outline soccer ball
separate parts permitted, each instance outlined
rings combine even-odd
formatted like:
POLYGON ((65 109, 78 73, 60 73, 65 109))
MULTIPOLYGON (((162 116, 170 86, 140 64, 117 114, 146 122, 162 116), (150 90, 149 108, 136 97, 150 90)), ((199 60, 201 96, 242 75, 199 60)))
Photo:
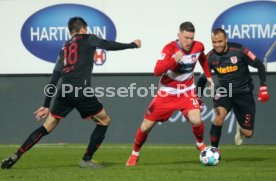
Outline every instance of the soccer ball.
POLYGON ((219 150, 215 147, 209 146, 207 147, 203 150, 201 151, 200 156, 200 161, 203 165, 208 166, 214 166, 218 164, 220 159, 220 155, 219 150))

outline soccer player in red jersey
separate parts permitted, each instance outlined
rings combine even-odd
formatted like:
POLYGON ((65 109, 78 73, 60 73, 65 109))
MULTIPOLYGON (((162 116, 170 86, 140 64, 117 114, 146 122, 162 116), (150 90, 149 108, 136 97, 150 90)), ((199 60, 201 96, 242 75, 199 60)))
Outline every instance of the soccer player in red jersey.
POLYGON ((138 161, 140 149, 146 140, 150 131, 157 122, 163 122, 169 119, 173 112, 177 110, 181 111, 186 118, 188 122, 192 124, 193 133, 196 139, 196 147, 200 150, 204 149, 206 146, 203 141, 204 129, 204 125, 201 120, 200 111, 200 106, 198 102, 195 89, 193 72, 198 59, 205 73, 210 86, 213 86, 213 82, 208 65, 208 61, 204 53, 204 45, 198 41, 194 41, 195 28, 191 22, 183 22, 179 28, 178 39, 167 44, 163 49, 160 57, 157 61, 154 71, 154 76, 161 76, 158 92, 148 107, 145 113, 144 118, 140 127, 137 131, 135 139, 132 153, 126 163, 127 166, 135 166, 138 161))

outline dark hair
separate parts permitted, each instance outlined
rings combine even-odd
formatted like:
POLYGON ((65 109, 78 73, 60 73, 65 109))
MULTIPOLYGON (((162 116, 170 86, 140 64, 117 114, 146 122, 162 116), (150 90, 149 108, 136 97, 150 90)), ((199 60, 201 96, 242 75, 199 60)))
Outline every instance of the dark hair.
POLYGON ((83 18, 79 17, 73 17, 69 19, 68 24, 68 28, 71 34, 72 33, 77 33, 81 30, 80 29, 84 27, 85 28, 87 27, 87 23, 85 22, 83 18))
POLYGON ((184 23, 180 24, 179 31, 182 32, 185 30, 185 31, 190 32, 195 32, 195 28, 193 24, 190 22, 182 22, 184 23))
POLYGON ((225 30, 221 28, 216 28, 212 30, 212 34, 217 35, 219 33, 221 33, 225 36, 223 37, 227 37, 225 30))

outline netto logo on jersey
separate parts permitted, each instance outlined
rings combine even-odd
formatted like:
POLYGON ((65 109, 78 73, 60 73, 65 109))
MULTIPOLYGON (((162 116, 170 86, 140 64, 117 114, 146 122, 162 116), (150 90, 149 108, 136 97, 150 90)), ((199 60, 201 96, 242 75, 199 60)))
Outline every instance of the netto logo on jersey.
MULTIPOLYGON (((236 5, 228 9, 221 14, 219 16, 215 21, 211 29, 218 28, 223 28, 226 32, 228 36, 229 41, 240 43, 255 53, 258 58, 263 59, 268 51, 272 46, 276 38, 276 2, 270 1, 253 1, 236 5)), ((269 62, 276 61, 276 51, 275 48, 267 59, 269 62)))
POLYGON ((231 66, 221 67, 216 68, 216 69, 220 74, 224 74, 234 72, 238 70, 238 66, 236 64, 235 66, 231 66))
MULTIPOLYGON (((70 38, 69 31, 67 27, 67 23, 70 18, 75 16, 79 16, 84 18, 88 24, 88 33, 95 34, 101 38, 114 41, 116 38, 116 29, 114 24, 110 18, 102 12, 98 10, 91 7, 86 6, 77 4, 60 4, 58 5, 50 6, 42 9, 38 11, 33 14, 25 21, 21 30, 21 38, 25 48, 35 56, 41 59, 46 61, 55 63, 58 55, 63 43, 70 38)), ((99 49, 96 56, 96 65, 101 65, 105 62, 106 58, 106 52, 99 49)))

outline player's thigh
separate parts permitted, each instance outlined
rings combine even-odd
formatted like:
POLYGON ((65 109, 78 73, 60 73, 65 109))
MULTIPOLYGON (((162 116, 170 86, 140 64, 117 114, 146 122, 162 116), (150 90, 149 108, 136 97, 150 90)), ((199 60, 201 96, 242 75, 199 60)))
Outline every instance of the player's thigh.
POLYGON ((104 125, 106 126, 110 124, 111 120, 105 109, 103 108, 100 112, 93 116, 92 119, 99 123, 99 124, 104 125))
POLYGON ((225 95, 216 94, 214 98, 213 99, 214 108, 216 109, 218 107, 222 107, 229 112, 233 107, 233 97, 229 97, 229 96, 225 94, 225 95))
POLYGON ((181 110, 181 111, 184 116, 190 123, 195 124, 200 124, 201 120, 200 111, 200 106, 197 100, 196 94, 193 93, 193 92, 189 92, 183 95, 180 95, 176 102, 179 106, 178 109, 181 110))
POLYGON ((151 102, 147 108, 147 109, 144 115, 144 119, 145 119, 157 122, 163 122, 168 120, 172 114, 176 109, 175 106, 174 97, 172 96, 161 96, 157 95, 151 102))
POLYGON ((194 125, 199 125, 201 122, 200 109, 190 109, 187 113, 187 115, 186 116, 189 122, 194 125))
POLYGON ((234 100, 235 100, 233 110, 236 117, 241 127, 242 128, 248 130, 253 130, 254 128, 255 117, 256 107, 254 99, 252 93, 243 93, 245 94, 240 94, 237 96, 236 96, 234 100))
POLYGON ((215 117, 213 121, 213 124, 217 126, 222 126, 226 117, 228 113, 229 112, 230 112, 233 107, 233 98, 228 96, 227 94, 216 94, 214 98, 213 97, 213 101, 215 112, 215 117))
POLYGON ((155 121, 150 120, 146 119, 145 118, 142 122, 141 126, 140 127, 142 132, 144 132, 149 133, 153 127, 154 127, 157 122, 155 121))
POLYGON ((222 126, 226 117, 228 113, 227 109, 224 107, 218 106, 220 107, 216 107, 215 110, 215 117, 213 121, 212 119, 213 124, 216 126, 222 126))

